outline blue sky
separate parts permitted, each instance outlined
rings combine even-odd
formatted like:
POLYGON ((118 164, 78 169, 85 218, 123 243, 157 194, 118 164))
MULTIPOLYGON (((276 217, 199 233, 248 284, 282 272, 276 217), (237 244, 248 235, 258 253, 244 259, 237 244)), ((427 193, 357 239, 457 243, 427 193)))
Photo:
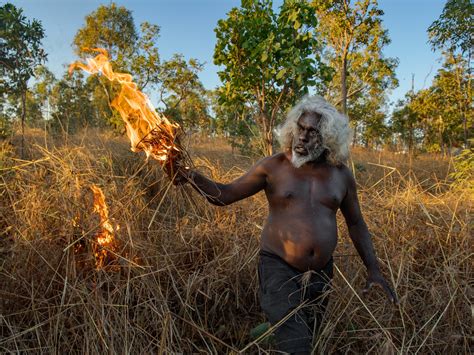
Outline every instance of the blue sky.
MULTIPOLYGON (((136 24, 146 21, 159 25, 161 29, 161 35, 157 44, 162 60, 170 58, 174 53, 181 53, 187 58, 192 57, 206 63, 204 71, 199 74, 205 88, 212 89, 220 84, 216 73, 218 68, 212 64, 215 39, 214 29, 219 19, 225 18, 227 13, 232 7, 239 6, 240 1, 232 0, 116 0, 117 4, 125 6, 132 11, 136 24)), ((389 96, 392 103, 402 97, 411 87, 411 78, 413 73, 415 90, 428 87, 440 65, 439 61, 440 53, 432 52, 427 42, 428 38, 426 30, 431 23, 440 16, 446 0, 379 0, 379 6, 384 12, 383 20, 384 26, 388 30, 392 43, 383 50, 386 57, 398 57, 399 63, 396 74, 400 84, 389 96)), ((13 0, 12 3, 24 10, 24 14, 29 18, 35 18, 41 21, 45 29, 46 38, 42 41, 48 54, 47 66, 58 76, 62 75, 65 66, 77 59, 74 54, 71 45, 74 36, 78 29, 84 25, 84 18, 101 4, 109 4, 111 1, 87 0, 13 0)))

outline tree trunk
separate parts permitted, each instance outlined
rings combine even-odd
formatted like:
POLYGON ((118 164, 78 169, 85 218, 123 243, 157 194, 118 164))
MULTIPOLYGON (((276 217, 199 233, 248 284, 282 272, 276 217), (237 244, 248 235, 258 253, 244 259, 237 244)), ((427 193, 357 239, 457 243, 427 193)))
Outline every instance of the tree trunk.
POLYGON ((344 115, 347 115, 347 81, 346 77, 347 71, 347 56, 345 53, 343 56, 342 68, 341 77, 341 93, 342 111, 344 115))
POLYGON ((262 144, 263 152, 265 156, 269 156, 273 154, 273 128, 271 124, 271 121, 267 114, 263 113, 261 113, 259 118, 260 120, 261 129, 260 129, 262 136, 262 144))
POLYGON ((26 90, 23 90, 21 96, 22 109, 21 120, 21 130, 22 134, 21 141, 21 158, 24 159, 24 134, 25 128, 26 108, 26 90))
POLYGON ((468 138, 467 121, 466 115, 464 112, 462 115, 463 119, 463 123, 464 137, 464 147, 465 149, 469 148, 468 143, 468 138))
POLYGON ((413 150, 414 142, 414 133, 412 128, 410 124, 409 133, 408 150, 409 154, 411 154, 413 150))
POLYGON ((353 136, 352 143, 352 147, 355 147, 357 142, 357 135, 358 123, 357 121, 355 122, 354 123, 353 136))
POLYGON ((265 142, 264 140, 265 148, 265 155, 267 156, 271 156, 273 153, 273 132, 271 127, 268 127, 268 132, 264 133, 265 135, 265 142))
POLYGON ((446 150, 444 146, 443 136, 442 132, 443 134, 441 127, 439 130, 439 138, 440 146, 440 150, 443 156, 446 156, 446 150))

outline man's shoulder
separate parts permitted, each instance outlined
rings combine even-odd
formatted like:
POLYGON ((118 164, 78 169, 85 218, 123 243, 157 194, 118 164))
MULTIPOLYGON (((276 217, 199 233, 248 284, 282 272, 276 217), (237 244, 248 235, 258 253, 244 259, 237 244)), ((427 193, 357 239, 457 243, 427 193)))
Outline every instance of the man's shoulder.
POLYGON ((341 173, 342 174, 348 175, 352 175, 352 173, 348 166, 343 163, 341 163, 337 165, 332 165, 334 169, 341 173))
POLYGON ((269 166, 272 165, 279 164, 285 161, 288 161, 288 153, 284 152, 279 152, 270 156, 264 157, 257 163, 265 166, 269 166))
POLYGON ((343 179, 345 183, 349 186, 351 186, 355 185, 355 179, 353 174, 350 168, 346 165, 342 163, 341 164, 334 166, 334 168, 343 179))
POLYGON ((349 182, 353 180, 354 178, 351 169, 346 165, 342 163, 338 164, 339 165, 328 164, 329 170, 330 168, 334 175, 334 173, 339 176, 342 177, 345 182, 349 182))
POLYGON ((279 167, 286 161, 288 161, 288 158, 286 154, 287 153, 281 152, 265 157, 261 159, 256 163, 254 167, 259 170, 261 170, 267 173, 268 174, 275 171, 278 167, 279 167))

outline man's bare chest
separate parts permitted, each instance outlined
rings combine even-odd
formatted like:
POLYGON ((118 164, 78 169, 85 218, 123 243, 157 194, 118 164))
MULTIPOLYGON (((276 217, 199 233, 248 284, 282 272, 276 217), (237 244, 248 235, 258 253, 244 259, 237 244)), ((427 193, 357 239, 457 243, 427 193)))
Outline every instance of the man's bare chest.
POLYGON ((336 211, 339 207, 346 193, 347 189, 339 174, 335 172, 327 171, 307 173, 295 173, 291 172, 283 172, 270 177, 267 186, 266 192, 269 202, 276 207, 292 207, 296 208, 301 207, 317 208, 323 206, 336 211))

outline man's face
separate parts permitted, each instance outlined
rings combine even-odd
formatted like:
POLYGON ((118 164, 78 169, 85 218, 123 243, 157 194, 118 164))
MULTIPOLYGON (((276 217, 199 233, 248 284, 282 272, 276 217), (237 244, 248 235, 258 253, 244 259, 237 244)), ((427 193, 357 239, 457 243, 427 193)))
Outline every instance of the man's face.
POLYGON ((294 166, 298 168, 307 162, 315 160, 321 155, 324 150, 320 129, 321 115, 313 112, 308 113, 304 113, 299 119, 297 123, 297 128, 293 138, 292 147, 292 162, 294 166))
POLYGON ((297 123, 297 129, 293 138, 293 151, 300 155, 308 155, 317 146, 322 145, 322 138, 319 130, 319 126, 321 118, 321 115, 313 112, 308 113, 304 113, 299 119, 297 123))

